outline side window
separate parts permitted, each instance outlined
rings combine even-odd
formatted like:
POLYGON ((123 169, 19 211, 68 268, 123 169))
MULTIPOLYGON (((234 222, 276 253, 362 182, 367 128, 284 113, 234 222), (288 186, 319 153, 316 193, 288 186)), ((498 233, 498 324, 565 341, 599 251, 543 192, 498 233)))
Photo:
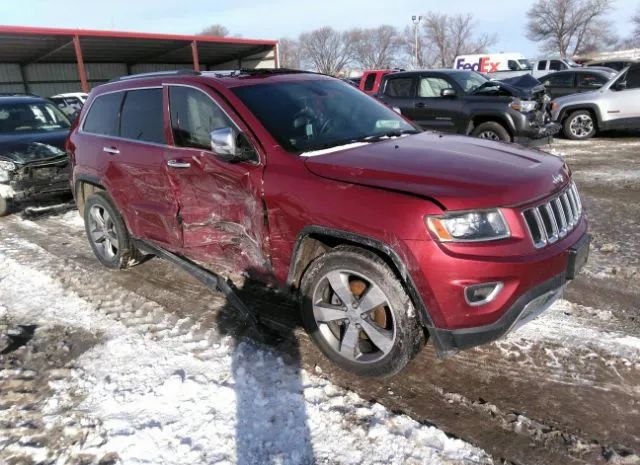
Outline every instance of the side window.
POLYGON ((386 85, 384 93, 386 96, 400 98, 409 98, 413 97, 413 77, 405 77, 403 78, 395 78, 389 79, 386 85))
POLYGON ((213 130, 233 125, 224 112, 204 93, 195 89, 181 86, 170 86, 169 93, 172 130, 176 146, 207 149, 211 150, 210 134, 213 130))
POLYGON ((518 65, 517 61, 513 60, 508 60, 508 66, 509 70, 516 71, 520 69, 519 65, 518 65))
POLYGON ((365 91, 369 91, 373 89, 375 82, 376 78, 376 74, 375 73, 371 73, 367 75, 364 85, 364 89, 365 91))
POLYGON ((418 90, 418 97, 426 98, 430 98, 441 97, 441 90, 453 87, 444 79, 436 77, 421 77, 418 90))
POLYGON ((141 89, 128 91, 127 90, 122 109, 120 125, 120 136, 128 139, 165 144, 163 125, 162 89, 141 89))
POLYGON ((588 73, 577 73, 577 87, 588 88, 599 88, 609 80, 603 75, 588 73))
POLYGON ((549 69, 553 71, 559 71, 563 69, 564 69, 564 67, 562 62, 558 60, 551 60, 549 69))
POLYGON ((540 70, 546 70, 546 66, 547 62, 546 60, 542 60, 538 62, 537 69, 540 70))
POLYGON ((92 104, 83 126, 83 130, 90 133, 101 135, 114 136, 118 136, 118 131, 119 113, 124 93, 122 92, 117 92, 98 96, 92 104))
POLYGON ((625 78, 627 83, 627 89, 636 89, 640 88, 640 66, 636 66, 629 69, 625 78))
POLYGON ((556 87, 573 87, 573 73, 560 73, 551 75, 547 78, 543 82, 545 86, 556 87))

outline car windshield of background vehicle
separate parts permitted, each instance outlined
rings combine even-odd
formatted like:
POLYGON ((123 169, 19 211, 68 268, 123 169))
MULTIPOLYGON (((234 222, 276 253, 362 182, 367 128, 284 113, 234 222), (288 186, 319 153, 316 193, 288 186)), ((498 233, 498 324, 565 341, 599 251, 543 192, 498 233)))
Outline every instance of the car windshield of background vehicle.
POLYGON ((487 78, 477 73, 473 72, 462 72, 458 73, 452 73, 451 76, 462 89, 468 94, 472 93, 477 90, 484 85, 490 82, 487 78))
POLYGON ((68 120, 62 112, 52 104, 44 103, 13 103, 0 105, 0 133, 31 132, 42 132, 55 131, 69 128, 70 124, 68 120))
POLYGON ((298 153, 323 149, 363 141, 374 141, 378 138, 419 132, 417 128, 409 123, 392 110, 357 89, 338 80, 308 80, 306 81, 253 85, 234 88, 234 92, 278 142, 288 151, 298 153))
POLYGON ((527 59, 519 59, 518 62, 519 63, 522 70, 531 70, 533 67, 532 63, 527 59))

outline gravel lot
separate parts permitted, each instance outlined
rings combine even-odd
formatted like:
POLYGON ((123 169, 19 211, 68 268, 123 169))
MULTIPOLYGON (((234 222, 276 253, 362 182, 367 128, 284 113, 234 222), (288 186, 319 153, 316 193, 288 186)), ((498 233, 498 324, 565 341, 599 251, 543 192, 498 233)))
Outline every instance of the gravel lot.
MULTIPOLYGON (((305 392, 299 411, 308 417, 306 433, 314 447, 310 456, 320 463, 369 463, 372 456, 384 463, 439 463, 489 463, 484 453, 467 445, 447 443, 430 424, 487 452, 496 463, 533 464, 640 464, 640 190, 640 136, 615 134, 587 142, 556 141, 550 149, 565 157, 574 174, 587 211, 593 241, 589 264, 581 276, 568 286, 564 299, 553 306, 546 314, 501 341, 439 361, 428 346, 407 370, 387 381, 357 379, 330 366, 299 329, 295 312, 281 297, 247 286, 241 296, 280 327, 285 342, 244 354, 241 374, 255 369, 271 382, 268 372, 281 362, 285 374, 305 392), (350 454, 326 444, 361 428, 361 443, 355 435, 345 442, 350 454), (392 418, 395 434, 376 434, 375 424, 389 425, 392 418), (387 455, 362 453, 396 444, 387 455), (323 419, 340 427, 332 432, 315 423, 323 419), (331 406, 336 416, 323 416, 322 406, 331 406), (269 354, 259 365, 255 353, 269 354)), ((184 444, 178 430, 191 427, 162 416, 146 424, 131 407, 141 393, 126 391, 140 385, 155 392, 172 386, 172 376, 145 384, 114 362, 108 380, 119 388, 105 389, 105 373, 95 368, 95 352, 118 340, 110 325, 159 341, 163 350, 180 351, 181 363, 197 372, 201 362, 215 364, 226 336, 241 341, 243 326, 221 296, 214 294, 177 268, 154 259, 123 273, 101 269, 87 244, 81 221, 74 212, 24 220, 18 214, 0 220, 0 257, 8 268, 13 263, 46 275, 54 284, 87 304, 86 314, 111 323, 92 326, 91 317, 81 325, 53 318, 50 322, 34 315, 28 286, 22 299, 8 283, 7 268, 0 268, 0 413, 0 463, 116 463, 131 452, 133 443, 125 438, 150 438, 156 448, 170 447, 195 464, 202 459, 194 445, 228 448, 192 431, 184 444), (109 411, 123 412, 123 404, 129 408, 115 427, 109 411), (95 397, 116 396, 108 408, 95 397)), ((229 454, 209 463, 242 461, 242 455, 229 454)), ((154 463, 152 447, 148 448, 149 459, 122 463, 154 463)), ((266 412, 283 407, 283 402, 260 407, 266 412)), ((284 437, 260 437, 264 444, 281 441, 284 437)), ((233 445, 232 431, 221 439, 233 445)), ((136 353, 118 353, 118 357, 135 358, 136 353)), ((194 377, 199 395, 206 393, 194 377)), ((272 452, 280 449, 272 444, 263 448, 272 452)), ((213 393, 218 385, 204 384, 213 393)), ((189 378, 189 370, 176 376, 189 378)), ((181 413, 195 417, 188 409, 181 413)))

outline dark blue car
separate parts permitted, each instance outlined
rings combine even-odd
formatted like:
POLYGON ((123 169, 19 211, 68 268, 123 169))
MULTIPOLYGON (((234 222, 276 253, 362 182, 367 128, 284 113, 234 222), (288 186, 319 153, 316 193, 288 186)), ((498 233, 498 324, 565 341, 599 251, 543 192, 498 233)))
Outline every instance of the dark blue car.
POLYGON ((0 217, 8 214, 15 203, 63 193, 70 192, 69 179, 69 159, 63 147, 70 128, 70 121, 57 107, 47 100, 39 97, 26 95, 0 95, 0 217))

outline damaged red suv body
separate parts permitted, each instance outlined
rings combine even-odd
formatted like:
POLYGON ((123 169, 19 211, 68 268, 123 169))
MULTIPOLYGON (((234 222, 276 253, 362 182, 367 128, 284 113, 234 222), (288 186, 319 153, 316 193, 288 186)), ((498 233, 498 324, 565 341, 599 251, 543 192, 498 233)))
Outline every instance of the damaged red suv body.
POLYGON ((73 165, 73 188, 95 254, 104 265, 121 269, 136 262, 143 252, 161 249, 215 271, 242 272, 281 284, 299 297, 304 326, 322 351, 338 365, 362 375, 385 376, 399 371, 416 354, 428 335, 441 355, 492 341, 540 313, 560 295, 564 286, 586 261, 589 244, 581 202, 567 166, 560 157, 519 146, 420 130, 388 108, 339 80, 310 73, 275 70, 224 74, 183 72, 128 77, 93 90, 67 142, 73 165))

